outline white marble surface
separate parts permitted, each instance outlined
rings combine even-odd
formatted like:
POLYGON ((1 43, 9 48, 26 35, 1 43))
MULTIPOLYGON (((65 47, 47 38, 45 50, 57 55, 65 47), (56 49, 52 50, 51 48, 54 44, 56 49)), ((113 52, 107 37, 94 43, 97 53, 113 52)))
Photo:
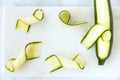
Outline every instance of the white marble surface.
MULTIPOLYGON (((18 7, 25 6, 93 6, 93 0, 0 0, 0 31, 2 27, 1 23, 2 25, 2 7, 9 7, 18 6, 16 7, 20 6, 18 7)), ((14 78, 10 77, 12 78, 8 77, 10 78, 4 77, 4 79, 1 75, 0 80, 67 80, 65 79, 72 80, 120 80, 120 76, 119 78, 96 78, 86 77, 88 78, 84 77, 79 79, 77 78, 50 78, 52 79, 48 78, 14 78)), ((112 4, 113 7, 120 6, 120 0, 111 0, 112 4)), ((0 32, 0 36, 1 38, 1 34, 0 32)), ((0 61, 1 63, 1 59, 0 61)))
MULTIPOLYGON (((2 3, 3 1, 2 5, 5 6, 92 6, 93 4, 93 0, 1 0, 2 3)), ((119 6, 120 2, 120 0, 111 0, 112 5, 115 6, 119 6)), ((1 2, 0 4, 1 6, 1 2)))

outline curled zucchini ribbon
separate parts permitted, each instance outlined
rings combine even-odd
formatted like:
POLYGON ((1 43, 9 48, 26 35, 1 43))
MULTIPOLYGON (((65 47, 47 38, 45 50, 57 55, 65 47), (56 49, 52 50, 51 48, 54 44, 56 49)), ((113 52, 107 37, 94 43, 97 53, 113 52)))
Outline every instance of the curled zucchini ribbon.
POLYGON ((68 59, 60 56, 52 55, 46 58, 45 60, 50 66, 50 72, 53 72, 61 68, 74 69, 84 69, 85 65, 85 60, 83 58, 83 56, 82 58, 79 54, 77 55, 73 58, 73 60, 68 59))
POLYGON ((13 72, 23 65, 27 60, 36 59, 34 58, 39 58, 40 56, 40 49, 42 42, 30 42, 32 43, 28 43, 25 47, 21 54, 16 58, 13 58, 9 59, 5 65, 6 69, 7 69, 12 72, 13 72))
POLYGON ((72 23, 71 18, 72 20, 70 12, 66 10, 64 10, 60 12, 59 15, 60 20, 65 24, 73 26, 78 25, 85 24, 89 22, 82 22, 84 21, 77 22, 73 22, 72 23))
POLYGON ((41 21, 44 17, 44 13, 43 13, 42 9, 36 9, 33 14, 34 15, 30 16, 18 19, 16 25, 16 30, 21 30, 27 32, 29 32, 31 25, 41 21))

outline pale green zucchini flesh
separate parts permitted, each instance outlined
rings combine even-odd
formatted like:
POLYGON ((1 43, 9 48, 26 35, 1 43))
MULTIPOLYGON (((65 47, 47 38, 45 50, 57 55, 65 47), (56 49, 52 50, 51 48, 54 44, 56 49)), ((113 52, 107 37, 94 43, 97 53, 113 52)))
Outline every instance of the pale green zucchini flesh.
POLYGON ((100 36, 96 43, 96 53, 98 60, 98 64, 100 65, 104 65, 104 64, 106 60, 110 55, 112 49, 113 39, 113 21, 112 12, 110 0, 94 0, 95 10, 95 22, 106 26, 103 26, 109 29, 109 30, 105 32, 101 35, 101 38, 100 36))
POLYGON ((62 68, 71 69, 84 69, 85 65, 85 60, 79 55, 75 56, 73 60, 71 60, 67 58, 62 57, 60 56, 52 55, 48 57, 44 60, 50 65, 50 72, 53 72, 62 68))
POLYGON ((26 57, 27 61, 29 59, 39 58, 40 56, 40 54, 42 42, 41 41, 39 42, 33 42, 26 45, 25 48, 26 57))
POLYGON ((59 58, 55 55, 52 55, 48 57, 44 60, 50 65, 50 72, 53 72, 63 67, 63 66, 59 58))
POLYGON ((25 47, 25 48, 22 52, 17 58, 13 58, 9 59, 5 65, 6 69, 7 69, 12 72, 13 72, 22 66, 27 60, 37 58, 40 56, 40 47, 42 43, 41 41, 39 42, 34 42, 28 43, 25 47))
POLYGON ((113 39, 113 26, 112 11, 110 1, 111 0, 94 0, 94 6, 95 10, 94 8, 95 16, 95 25, 90 28, 90 29, 84 37, 81 42, 84 45, 89 49, 90 48, 96 43, 96 54, 98 59, 98 63, 99 65, 103 65, 105 62, 105 61, 109 56, 111 52, 113 39))
POLYGON ((31 25, 41 21, 44 17, 44 14, 42 10, 40 9, 36 9, 33 14, 32 16, 24 17, 17 20, 16 26, 16 30, 25 31, 25 32, 29 32, 30 27, 31 25))
POLYGON ((85 59, 79 54, 77 55, 73 58, 73 62, 74 60, 78 65, 80 69, 84 69, 85 67, 85 63, 86 65, 85 59))
POLYGON ((109 30, 107 28, 102 25, 98 24, 95 24, 95 25, 90 28, 92 29, 90 29, 82 40, 81 42, 84 46, 85 45, 86 48, 88 49, 92 47, 93 45, 102 34, 107 30, 109 30))
POLYGON ((73 22, 71 21, 72 17, 71 19, 71 13, 70 12, 66 10, 62 10, 59 14, 59 17, 61 21, 65 24, 72 26, 73 26, 89 23, 87 22, 82 21, 78 22, 73 22))

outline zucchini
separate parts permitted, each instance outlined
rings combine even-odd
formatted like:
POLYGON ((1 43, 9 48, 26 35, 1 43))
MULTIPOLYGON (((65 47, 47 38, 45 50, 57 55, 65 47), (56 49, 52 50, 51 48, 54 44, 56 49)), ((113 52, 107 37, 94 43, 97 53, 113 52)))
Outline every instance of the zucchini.
POLYGON ((16 27, 17 30, 22 30, 26 32, 28 32, 30 28, 31 25, 41 21, 44 17, 44 14, 42 10, 40 9, 36 9, 33 14, 32 16, 25 17, 17 20, 16 27))
POLYGON ((83 21, 79 22, 71 22, 71 16, 70 12, 66 10, 62 10, 59 14, 59 17, 61 21, 65 24, 73 26, 77 25, 86 24, 88 22, 81 22, 83 21))
POLYGON ((108 28, 110 30, 106 31, 101 37, 100 36, 96 43, 96 53, 98 60, 98 64, 100 65, 104 65, 104 64, 106 60, 110 55, 112 47, 113 41, 113 21, 112 12, 110 0, 94 0, 95 10, 95 23, 99 23, 105 25, 104 27, 108 28))
POLYGON ((96 24, 92 26, 85 36, 82 40, 81 43, 86 46, 87 49, 91 48, 93 45, 97 40, 104 32, 108 30, 107 28, 100 24, 96 24))
POLYGON ((91 48, 94 43, 96 43, 96 55, 98 59, 98 64, 100 65, 104 65, 105 61, 109 56, 111 52, 113 40, 113 25, 112 12, 111 7, 110 0, 94 0, 95 20, 95 24, 88 32, 82 40, 81 43, 87 47, 88 49, 91 48), (99 28, 95 26, 98 26, 99 23, 99 28))
POLYGON ((25 48, 21 54, 19 54, 21 55, 17 57, 19 58, 13 58, 9 59, 5 65, 6 69, 7 69, 12 72, 13 72, 23 65, 27 60, 37 58, 38 58, 40 54, 39 50, 40 51, 41 42, 30 42, 32 43, 28 43, 25 47, 25 48))
POLYGON ((71 69, 84 69, 85 63, 84 59, 79 55, 75 56, 73 60, 68 59, 60 56, 52 55, 48 57, 44 60, 50 65, 50 72, 53 72, 62 68, 71 69))

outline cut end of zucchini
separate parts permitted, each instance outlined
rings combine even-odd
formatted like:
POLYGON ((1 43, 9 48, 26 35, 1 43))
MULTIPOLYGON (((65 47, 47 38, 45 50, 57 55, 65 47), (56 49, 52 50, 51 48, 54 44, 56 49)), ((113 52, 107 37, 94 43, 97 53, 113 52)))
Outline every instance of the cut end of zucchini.
POLYGON ((103 64, 108 57, 110 52, 110 41, 107 42, 102 40, 101 36, 97 41, 96 46, 96 51, 99 62, 102 64, 103 61, 103 64), (99 44, 99 45, 98 46, 98 44, 99 44), (100 62, 100 60, 101 60, 101 61, 100 62))
POLYGON ((63 23, 68 24, 70 20, 71 16, 69 12, 70 11, 64 10, 59 13, 59 17, 63 23))
POLYGON ((36 9, 34 13, 33 14, 34 17, 39 21, 40 21, 44 18, 44 14, 42 10, 43 9, 36 9))
POLYGON ((73 59, 73 61, 75 61, 78 65, 80 69, 84 69, 85 67, 85 61, 81 55, 80 54, 76 55, 73 59))
POLYGON ((12 59, 9 59, 5 65, 5 68, 12 72, 16 71, 15 70, 13 66, 13 62, 14 63, 16 59, 14 58, 10 58, 12 59))
POLYGON ((98 65, 104 65, 105 61, 106 60, 98 60, 98 65))
POLYGON ((44 60, 48 63, 49 63, 51 71, 50 69, 50 72, 53 72, 63 67, 60 60, 59 59, 56 55, 52 55, 50 56, 44 60))
POLYGON ((41 41, 37 42, 33 42, 29 43, 25 46, 25 52, 27 60, 30 59, 39 58, 40 56, 40 50, 42 43, 41 41))

